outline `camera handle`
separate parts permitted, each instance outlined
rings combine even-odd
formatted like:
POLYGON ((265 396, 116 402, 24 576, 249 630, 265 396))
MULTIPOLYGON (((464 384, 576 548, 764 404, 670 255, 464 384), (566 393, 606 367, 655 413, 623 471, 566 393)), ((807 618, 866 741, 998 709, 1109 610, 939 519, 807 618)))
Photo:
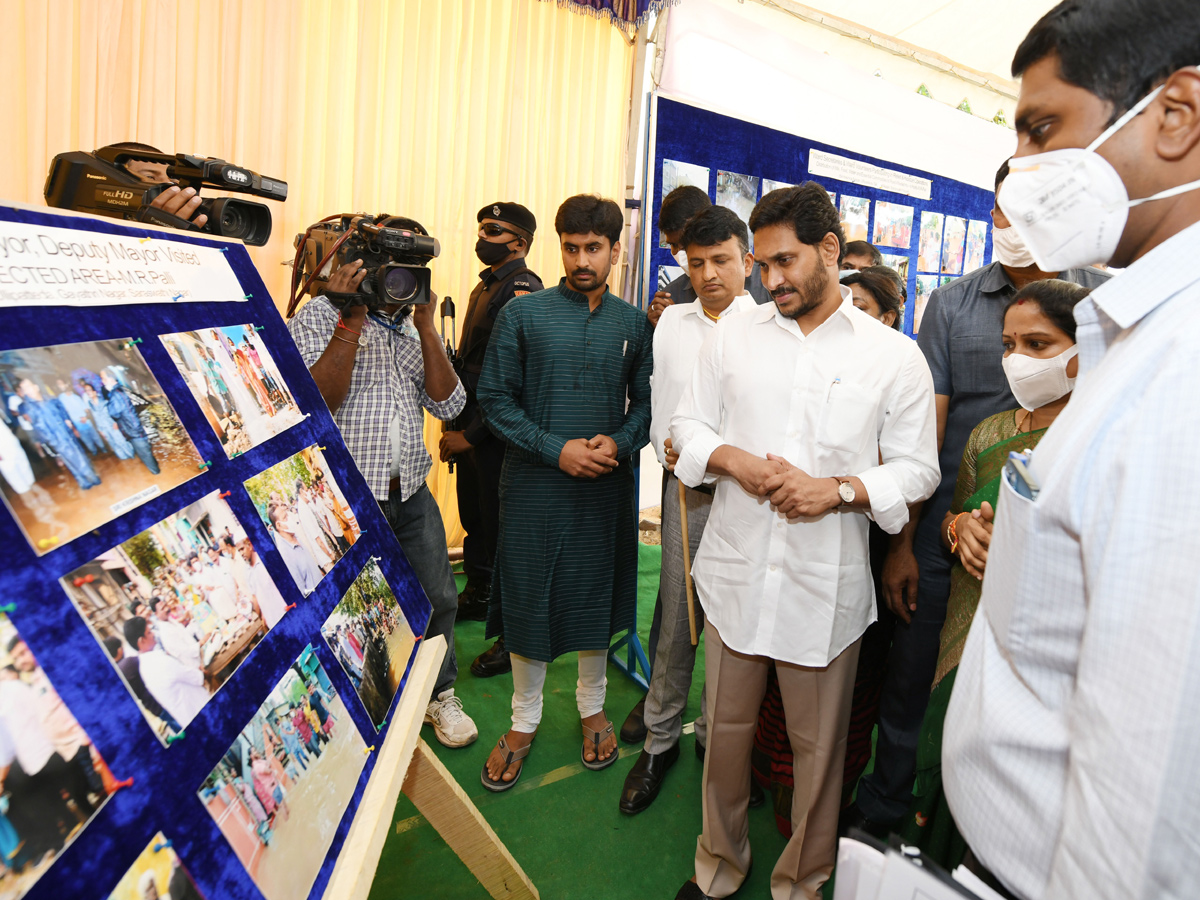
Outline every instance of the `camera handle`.
MULTIPOLYGON (((457 357, 453 344, 455 328, 455 309, 452 297, 446 296, 440 304, 440 333, 448 357, 453 367, 457 357), (449 336, 447 336, 446 323, 447 316, 450 320, 450 327, 449 336)), ((448 460, 448 471, 450 475, 454 473, 455 463, 454 456, 448 460)), ((447 431, 448 423, 443 422, 443 432, 447 431)))
POLYGON ((140 206, 136 216, 138 221, 184 231, 200 231, 192 222, 151 206, 140 206))

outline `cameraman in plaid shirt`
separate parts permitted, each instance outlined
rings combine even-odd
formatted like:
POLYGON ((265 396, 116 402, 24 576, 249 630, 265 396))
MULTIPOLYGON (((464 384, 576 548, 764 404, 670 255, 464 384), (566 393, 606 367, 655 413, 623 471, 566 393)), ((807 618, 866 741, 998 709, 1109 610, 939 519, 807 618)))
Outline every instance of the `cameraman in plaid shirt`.
MULTIPOLYGON (((465 747, 477 738, 477 728, 453 692, 457 671, 453 630, 457 609, 457 591, 446 549, 446 537, 440 511, 425 482, 432 464, 423 436, 423 408, 442 421, 452 420, 464 407, 466 395, 435 329, 434 302, 409 308, 387 307, 380 313, 368 313, 366 305, 347 306, 342 312, 323 295, 314 296, 288 324, 289 331, 338 425, 347 446, 382 509, 433 608, 425 635, 442 634, 447 641, 447 652, 424 719, 434 727, 437 739, 447 747, 465 747)), ((360 259, 339 267, 323 288, 332 293, 355 293, 366 274, 360 259)), ((427 234, 417 222, 397 218, 388 224, 427 234)))

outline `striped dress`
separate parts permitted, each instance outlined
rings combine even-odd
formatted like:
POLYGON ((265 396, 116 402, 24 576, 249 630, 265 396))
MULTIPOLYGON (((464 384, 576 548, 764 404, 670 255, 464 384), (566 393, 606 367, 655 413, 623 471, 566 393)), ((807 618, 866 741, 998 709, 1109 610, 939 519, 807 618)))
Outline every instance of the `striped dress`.
POLYGON ((634 627, 636 614, 637 524, 633 457, 648 441, 653 336, 643 313, 607 291, 593 313, 585 296, 566 287, 561 285, 511 300, 500 312, 493 331, 477 393, 488 426, 508 444, 500 485, 500 526, 486 636, 504 635, 509 651, 545 662, 571 651, 606 649, 614 634, 634 627), (618 448, 618 468, 596 479, 571 477, 558 468, 558 457, 566 441, 600 434, 612 437, 618 448))

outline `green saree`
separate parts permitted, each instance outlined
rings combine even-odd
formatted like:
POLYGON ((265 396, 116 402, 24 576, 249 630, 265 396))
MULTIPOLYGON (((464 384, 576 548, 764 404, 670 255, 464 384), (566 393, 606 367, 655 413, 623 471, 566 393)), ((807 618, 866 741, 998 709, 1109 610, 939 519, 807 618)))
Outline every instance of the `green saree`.
MULTIPOLYGON (((924 853, 948 869, 952 869, 962 861, 966 846, 953 820, 942 789, 941 756, 944 721, 965 641, 980 600, 982 583, 967 572, 960 562, 956 562, 951 573, 951 588, 933 685, 918 744, 913 804, 902 825, 901 834, 906 842, 920 847, 924 853)), ((1011 410, 989 417, 974 429, 967 443, 958 475, 951 511, 954 515, 979 509, 985 501, 995 508, 999 495, 1000 481, 1009 453, 1033 449, 1047 429, 1018 433, 1016 419, 1023 410, 1011 410)))

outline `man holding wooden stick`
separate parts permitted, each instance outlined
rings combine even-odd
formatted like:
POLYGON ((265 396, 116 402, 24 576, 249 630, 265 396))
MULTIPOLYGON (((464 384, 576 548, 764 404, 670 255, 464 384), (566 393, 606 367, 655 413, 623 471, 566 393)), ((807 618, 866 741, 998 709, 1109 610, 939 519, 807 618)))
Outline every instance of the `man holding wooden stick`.
MULTIPOLYGON (((697 552, 714 496, 709 484, 688 490, 668 472, 662 514, 661 623, 644 714, 647 731, 643 752, 627 775, 619 805, 622 813, 635 814, 647 808, 656 798, 668 769, 678 758, 683 715, 691 683, 696 654, 696 630, 703 626, 703 616, 698 607, 690 617, 686 583, 688 559, 697 552)), ((699 302, 668 307, 663 313, 654 334, 654 370, 652 378, 650 438, 661 463, 669 469, 675 464, 668 435, 671 418, 690 378, 701 346, 722 319, 757 306, 744 287, 752 266, 746 225, 728 208, 711 206, 687 220, 680 242, 688 256, 687 271, 699 302)), ((698 753, 705 743, 703 718, 696 723, 698 753)))

